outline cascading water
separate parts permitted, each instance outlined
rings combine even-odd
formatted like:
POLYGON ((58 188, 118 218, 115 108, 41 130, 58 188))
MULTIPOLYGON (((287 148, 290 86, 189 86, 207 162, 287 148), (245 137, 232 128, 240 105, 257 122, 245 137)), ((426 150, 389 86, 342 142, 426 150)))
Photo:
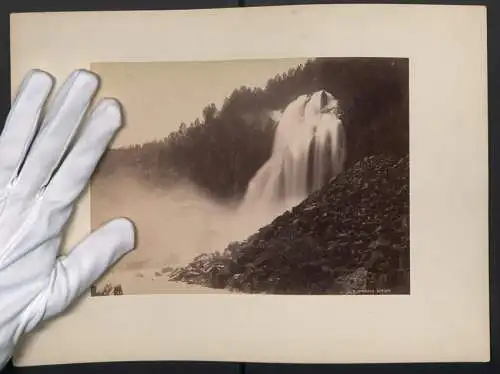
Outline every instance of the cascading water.
POLYGON ((308 95, 302 95, 288 105, 282 114, 276 129, 272 153, 270 158, 257 172, 249 184, 243 200, 237 212, 230 214, 217 230, 213 240, 206 243, 211 249, 225 248, 229 242, 244 240, 278 216, 302 201, 312 192, 320 188, 328 181, 342 171, 346 155, 346 143, 344 130, 339 115, 338 101, 329 93, 322 90, 308 95))
POLYGON ((114 284, 123 284, 126 292, 143 287, 146 293, 163 278, 157 276, 137 278, 137 272, 146 272, 151 268, 158 272, 158 263, 177 266, 187 264, 196 255, 225 249, 230 242, 244 240, 285 211, 296 205, 324 183, 342 171, 346 154, 344 130, 338 114, 338 104, 336 99, 326 91, 319 91, 309 95, 302 95, 288 105, 281 115, 275 134, 272 155, 256 174, 249 184, 246 195, 238 210, 215 203, 193 186, 188 185, 167 190, 146 189, 134 178, 117 177, 115 187, 120 190, 119 194, 113 193, 114 189, 102 182, 99 200, 94 200, 95 211, 102 215, 99 219, 123 213, 121 209, 125 205, 130 215, 134 216, 141 233, 140 248, 121 262, 121 266, 110 273, 109 281, 114 284), (164 231, 165 225, 171 229, 164 231))
POLYGON ((274 214, 279 214, 297 204, 308 196, 308 194, 322 187, 326 182, 340 173, 343 169, 346 156, 346 144, 344 128, 339 117, 338 101, 328 91, 321 90, 308 95, 302 95, 287 106, 282 115, 276 130, 272 153, 271 157, 258 171, 249 184, 241 209, 245 211, 259 209, 272 210, 274 214))

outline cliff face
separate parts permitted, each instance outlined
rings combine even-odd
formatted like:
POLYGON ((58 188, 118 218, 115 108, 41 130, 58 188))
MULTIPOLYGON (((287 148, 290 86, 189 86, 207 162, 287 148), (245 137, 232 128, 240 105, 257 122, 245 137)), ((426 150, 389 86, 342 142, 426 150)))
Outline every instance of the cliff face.
POLYGON ((172 280, 194 283, 216 288, 228 288, 236 291, 254 293, 297 294, 332 294, 361 293, 408 294, 409 288, 409 157, 396 158, 385 156, 369 156, 357 163, 291 210, 286 212, 243 242, 232 243, 221 253, 200 255, 184 268, 178 269, 170 275, 172 280))

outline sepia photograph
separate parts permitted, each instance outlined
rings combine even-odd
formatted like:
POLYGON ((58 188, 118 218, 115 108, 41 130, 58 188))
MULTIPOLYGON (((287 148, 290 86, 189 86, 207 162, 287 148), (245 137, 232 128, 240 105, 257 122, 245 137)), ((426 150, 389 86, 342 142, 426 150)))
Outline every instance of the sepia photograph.
MULTIPOLYGON (((230 9, 20 13, 11 15, 11 95, 33 65, 52 74, 58 85, 77 67, 93 71, 102 78, 96 100, 115 97, 122 105, 123 123, 77 203, 61 244, 61 255, 68 255, 94 231, 113 218, 128 217, 136 226, 136 248, 112 265, 55 324, 51 321, 24 341, 14 357, 17 366, 112 362, 143 362, 166 361, 313 364, 365 364, 425 362, 487 362, 490 358, 489 278, 487 12, 485 7, 400 4, 313 4, 300 6, 248 7, 230 9)), ((95 260, 107 248, 95 248, 95 260)))
POLYGON ((120 260, 90 291, 93 296, 182 293, 321 295, 410 295, 409 97, 409 60, 404 58, 322 58, 178 62, 104 62, 92 64, 92 69, 102 77, 102 95, 116 97, 123 104, 124 126, 99 164, 90 186, 92 230, 118 216, 131 218, 137 229, 137 249, 120 260))

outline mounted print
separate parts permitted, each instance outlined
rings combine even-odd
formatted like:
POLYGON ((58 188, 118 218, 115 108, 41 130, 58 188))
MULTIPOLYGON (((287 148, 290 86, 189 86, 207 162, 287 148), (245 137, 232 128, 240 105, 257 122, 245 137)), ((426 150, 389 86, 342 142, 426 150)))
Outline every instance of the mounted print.
POLYGON ((136 224, 139 241, 137 249, 118 264, 93 290, 95 295, 148 294, 176 292, 229 292, 271 294, 410 294, 409 97, 409 62, 403 58, 313 58, 305 59, 251 60, 195 63, 189 62, 105 63, 92 65, 92 69, 101 76, 106 94, 121 97, 127 122, 121 143, 115 144, 102 161, 91 185, 91 213, 93 229, 116 216, 129 216, 136 224))
POLYGON ((486 7, 475 6, 340 4, 162 11, 27 13, 11 15, 11 80, 13 93, 28 70, 38 68, 52 73, 58 84, 76 68, 90 69, 101 77, 97 98, 114 97, 122 104, 123 126, 112 141, 80 199, 65 236, 62 255, 109 219, 126 216, 136 225, 137 247, 103 275, 67 312, 45 324, 24 339, 13 360, 16 366, 122 361, 185 361, 274 363, 348 363, 487 362, 490 358, 489 316, 488 145, 486 7))

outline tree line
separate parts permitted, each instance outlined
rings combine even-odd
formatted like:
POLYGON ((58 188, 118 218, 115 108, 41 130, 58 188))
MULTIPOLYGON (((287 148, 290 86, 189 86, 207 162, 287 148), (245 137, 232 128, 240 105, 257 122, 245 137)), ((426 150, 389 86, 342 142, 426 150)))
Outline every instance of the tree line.
MULTIPOLYGON (((180 123, 177 131, 170 133, 161 140, 110 150, 105 155, 98 169, 98 174, 106 175, 122 170, 126 170, 157 185, 165 185, 181 178, 189 179, 203 189, 220 199, 239 198, 244 194, 249 181, 270 156, 277 123, 272 113, 283 109, 299 95, 322 89, 329 91, 339 100, 347 139, 347 167, 368 155, 380 154, 403 155, 409 153, 409 83, 408 60, 396 58, 315 58, 270 79, 264 88, 239 87, 233 91, 219 109, 211 102, 204 108, 202 117, 195 119, 190 123, 180 123)), ((185 82, 193 85, 197 82, 185 82)))

